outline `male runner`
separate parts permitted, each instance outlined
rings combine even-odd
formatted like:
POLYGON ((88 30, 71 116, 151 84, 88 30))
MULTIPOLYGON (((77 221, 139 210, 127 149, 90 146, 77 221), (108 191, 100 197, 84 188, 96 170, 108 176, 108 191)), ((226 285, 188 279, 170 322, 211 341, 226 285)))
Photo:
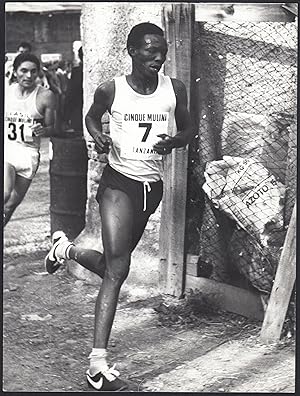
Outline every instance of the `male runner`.
POLYGON ((36 84, 36 79, 38 75, 40 67, 40 63, 38 59, 35 55, 28 53, 21 53, 15 59, 13 65, 13 72, 17 81, 6 88, 5 95, 4 135, 4 226, 6 225, 14 211, 22 201, 27 191, 38 168, 40 155, 39 151, 40 145, 40 136, 51 136, 54 130, 55 118, 55 99, 52 92, 36 84))
POLYGON ((96 303, 95 314, 94 343, 90 357, 90 367, 87 373, 88 384, 95 389, 102 391, 119 391, 126 388, 126 383, 118 377, 119 373, 113 367, 109 368, 106 359, 106 351, 116 309, 120 289, 128 274, 132 252, 142 235, 150 215, 155 211, 161 200, 163 191, 162 175, 163 155, 170 153, 173 148, 182 147, 189 143, 193 135, 190 118, 187 108, 187 95, 185 85, 180 81, 158 73, 165 61, 167 52, 167 44, 159 27, 150 23, 142 23, 132 28, 127 40, 127 49, 132 61, 132 70, 131 74, 105 82, 96 89, 93 103, 86 117, 86 126, 94 141, 99 152, 109 152, 108 157, 109 164, 105 167, 100 182, 96 198, 99 204, 102 226, 104 253, 77 247, 60 231, 53 234, 53 246, 45 260, 48 273, 54 273, 65 259, 72 259, 102 277, 102 283, 96 303), (102 134, 101 117, 107 110, 110 115, 110 136, 102 134), (175 137, 170 137, 171 131, 176 125, 179 132, 175 137))

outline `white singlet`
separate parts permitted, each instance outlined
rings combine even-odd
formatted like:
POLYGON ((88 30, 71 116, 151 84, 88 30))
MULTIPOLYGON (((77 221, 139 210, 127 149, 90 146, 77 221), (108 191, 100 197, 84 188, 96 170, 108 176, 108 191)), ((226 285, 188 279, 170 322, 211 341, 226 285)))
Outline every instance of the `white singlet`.
POLYGON ((4 162, 8 163, 14 167, 17 175, 21 176, 27 179, 32 179, 36 173, 39 165, 40 153, 39 154, 40 142, 40 137, 32 136, 32 132, 30 126, 33 125, 34 121, 43 119, 43 116, 37 111, 36 100, 37 94, 40 87, 36 87, 27 98, 23 99, 17 97, 17 84, 15 83, 7 87, 5 94, 4 135, 4 162))
POLYGON ((158 73, 158 84, 156 89, 152 94, 146 95, 140 94, 133 90, 127 82, 126 76, 117 77, 114 79, 115 83, 115 95, 113 103, 111 107, 110 122, 110 135, 113 143, 108 156, 108 160, 111 167, 129 178, 143 182, 154 182, 162 179, 162 156, 157 153, 153 148, 154 144, 162 138, 157 137, 158 134, 166 134, 171 135, 173 130, 176 126, 175 119, 176 97, 170 77, 158 73))
POLYGON ((34 121, 43 119, 43 115, 37 110, 36 101, 37 94, 40 88, 39 85, 31 92, 29 96, 24 99, 17 97, 17 90, 18 84, 15 83, 7 87, 5 94, 5 103, 4 126, 4 142, 6 148, 14 146, 18 144, 28 147, 39 149, 40 145, 40 137, 32 136, 32 132, 30 126, 33 125, 34 121))

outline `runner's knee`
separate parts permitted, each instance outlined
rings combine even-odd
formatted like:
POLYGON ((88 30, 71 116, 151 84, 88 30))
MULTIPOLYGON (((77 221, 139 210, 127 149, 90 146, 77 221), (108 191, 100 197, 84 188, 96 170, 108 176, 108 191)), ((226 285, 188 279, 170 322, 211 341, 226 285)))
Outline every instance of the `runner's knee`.
POLYGON ((4 190, 4 199, 3 197, 4 201, 4 205, 5 204, 9 201, 11 194, 11 192, 5 189, 4 190))
POLYGON ((130 256, 131 255, 128 254, 120 256, 112 255, 107 261, 107 265, 105 274, 111 281, 122 284, 128 276, 130 264, 130 256))
POLYGON ((18 205, 14 206, 13 206, 8 203, 4 204, 3 212, 5 217, 8 219, 9 219, 14 212, 17 206, 18 205))
POLYGON ((5 200, 5 205, 3 206, 9 210, 13 210, 22 202, 23 196, 20 196, 14 189, 9 195, 9 196, 6 202, 5 200))
POLYGON ((8 200, 4 205, 4 213, 7 214, 12 212, 16 209, 19 204, 19 202, 15 202, 11 200, 8 200))

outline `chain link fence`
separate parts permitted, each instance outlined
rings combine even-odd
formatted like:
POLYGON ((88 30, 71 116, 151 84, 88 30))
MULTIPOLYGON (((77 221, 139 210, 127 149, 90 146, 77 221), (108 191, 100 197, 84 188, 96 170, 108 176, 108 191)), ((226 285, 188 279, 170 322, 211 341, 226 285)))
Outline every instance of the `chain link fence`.
POLYGON ((297 23, 250 23, 198 22, 194 31, 191 111, 199 132, 190 148, 187 217, 187 251, 199 256, 198 264, 203 270, 204 275, 216 280, 254 288, 267 296, 270 292, 296 197, 296 147, 297 143, 296 110, 297 68, 297 23))

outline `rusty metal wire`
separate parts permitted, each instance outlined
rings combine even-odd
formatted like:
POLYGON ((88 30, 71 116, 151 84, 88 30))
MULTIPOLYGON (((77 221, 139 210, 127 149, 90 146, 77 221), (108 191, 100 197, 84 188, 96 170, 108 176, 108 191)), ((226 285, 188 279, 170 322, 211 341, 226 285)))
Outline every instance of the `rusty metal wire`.
MULTIPOLYGON (((296 147, 297 143, 296 108, 297 74, 297 23, 238 23, 204 22, 196 24, 193 46, 193 56, 191 113, 197 121, 198 134, 190 148, 187 220, 187 251, 200 256, 201 262, 213 265, 212 278, 233 283, 233 278, 239 276, 262 293, 270 294, 296 195, 296 147), (229 184, 218 194, 214 190, 215 200, 200 190, 206 180, 205 172, 212 161, 226 161, 229 157, 247 159, 254 162, 246 177, 238 182, 230 193, 226 192, 229 184), (255 205, 250 224, 247 217, 250 213, 237 200, 248 203, 251 192, 255 205), (273 186, 265 197, 262 182, 273 179, 273 186), (274 207, 274 195, 278 194, 276 215, 270 220, 264 210, 271 214, 274 207), (224 207, 226 193, 230 199, 224 207)), ((215 181, 225 175, 219 170, 211 174, 215 181)), ((228 161, 231 177, 237 168, 231 167, 228 161)))

